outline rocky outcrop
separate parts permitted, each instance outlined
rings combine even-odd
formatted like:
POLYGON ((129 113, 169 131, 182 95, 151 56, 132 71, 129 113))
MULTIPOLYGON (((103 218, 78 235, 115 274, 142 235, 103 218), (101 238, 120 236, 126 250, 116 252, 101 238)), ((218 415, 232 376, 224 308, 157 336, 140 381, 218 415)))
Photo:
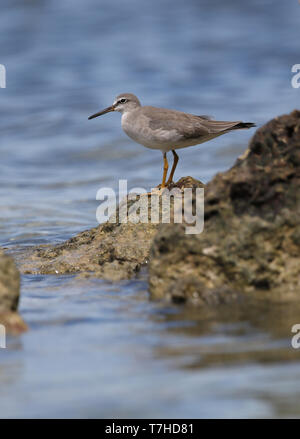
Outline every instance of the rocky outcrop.
POLYGON ((20 262, 20 268, 22 272, 27 273, 54 274, 62 274, 79 273, 86 276, 93 273, 93 276, 116 281, 123 279, 127 279, 133 276, 147 260, 152 240, 156 231, 156 227, 149 224, 120 224, 106 223, 95 228, 82 232, 63 243, 52 247, 42 247, 35 249, 28 253, 26 261, 20 262))
MULTIPOLYGON (((151 222, 151 214, 153 219, 156 210, 161 216, 161 204, 151 204, 150 197, 143 195, 148 207, 147 211, 144 215, 139 211, 139 217, 142 222, 135 223, 135 210, 132 210, 137 200, 142 199, 138 196, 136 200, 124 199, 118 209, 115 222, 106 222, 93 229, 82 232, 63 243, 55 246, 39 247, 26 252, 26 258, 19 254, 19 269, 24 273, 59 274, 76 273, 82 276, 94 276, 114 281, 132 278, 148 260, 151 244, 159 226, 159 222, 155 223, 151 222), (120 209, 127 203, 128 217, 127 223, 121 223, 119 216, 120 209)), ((186 188, 204 187, 202 183, 189 177, 185 177, 172 186, 180 191, 186 188)), ((156 197, 161 200, 160 194, 153 194, 152 200, 156 197)))
POLYGON ((205 222, 204 231, 197 235, 186 235, 184 225, 162 225, 154 240, 150 253, 149 276, 150 293, 153 298, 165 298, 177 301, 198 304, 212 304, 234 301, 247 296, 275 300, 300 299, 300 111, 295 111, 290 114, 275 118, 256 132, 246 151, 229 171, 217 175, 205 188, 205 222))
POLYGON ((20 275, 12 258, 4 254, 2 250, 0 250, 0 324, 5 326, 6 332, 16 334, 26 330, 26 325, 17 312, 20 289, 20 275))
MULTIPOLYGON (((131 201, 122 200, 129 208, 128 223, 122 223, 118 217, 115 223, 107 222, 91 230, 85 231, 59 245, 35 248, 30 251, 26 250, 26 259, 23 254, 19 262, 21 271, 25 273, 59 274, 78 273, 82 276, 91 275, 111 280, 127 279, 135 275, 145 263, 149 262, 149 289, 152 297, 196 304, 215 304, 240 300, 247 296, 275 300, 286 300, 298 298, 300 293, 300 213, 299 209, 300 201, 299 183, 300 179, 300 111, 276 118, 258 130, 251 141, 248 148, 229 171, 217 175, 205 188, 205 224, 203 233, 186 235, 186 224, 175 224, 172 216, 170 224, 151 223, 152 205, 148 209, 143 222, 132 221, 134 214, 130 213, 131 201)), ((173 186, 179 189, 205 187, 202 183, 187 176, 173 186)))

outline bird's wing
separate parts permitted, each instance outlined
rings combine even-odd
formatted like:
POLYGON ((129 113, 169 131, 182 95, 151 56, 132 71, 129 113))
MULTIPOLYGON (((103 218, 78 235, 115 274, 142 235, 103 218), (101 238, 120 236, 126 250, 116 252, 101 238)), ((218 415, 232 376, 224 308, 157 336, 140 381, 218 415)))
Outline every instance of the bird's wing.
POLYGON ((208 129, 210 134, 215 134, 228 131, 241 124, 241 121, 219 121, 213 120, 203 119, 203 116, 198 116, 199 119, 201 119, 201 123, 208 129))
POLYGON ((201 116, 197 116, 197 117, 207 120, 215 120, 215 118, 213 116, 209 115, 199 115, 201 116))
POLYGON ((204 126, 204 121, 207 122, 207 120, 181 112, 173 110, 162 109, 153 107, 143 107, 143 114, 148 120, 148 125, 151 130, 160 132, 163 131, 172 131, 177 133, 178 139, 182 138, 189 139, 206 136, 210 133, 208 128, 204 126))
POLYGON ((167 130, 177 132, 178 138, 185 139, 197 139, 206 136, 215 135, 232 129, 240 123, 240 121, 229 122, 227 121, 216 121, 207 116, 198 116, 178 111, 152 107, 142 107, 144 116, 148 119, 149 128, 154 131, 162 131, 167 130))

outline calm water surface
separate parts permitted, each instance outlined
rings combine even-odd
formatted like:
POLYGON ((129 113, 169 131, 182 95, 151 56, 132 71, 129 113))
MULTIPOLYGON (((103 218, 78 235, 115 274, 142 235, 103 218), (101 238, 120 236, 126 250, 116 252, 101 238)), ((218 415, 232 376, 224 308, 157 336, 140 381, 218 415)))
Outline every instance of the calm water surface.
MULTIPOLYGON (((111 114, 93 121, 86 120, 90 114, 111 104, 113 97, 121 92, 134 92, 144 103, 202 114, 210 114, 220 119, 253 121, 260 125, 275 116, 289 112, 299 105, 299 90, 291 88, 291 66, 299 62, 299 29, 300 7, 296 0, 292 2, 254 0, 250 2, 205 0, 100 1, 52 0, 2 0, 0 26, 1 49, 0 61, 7 69, 7 89, 0 89, 0 245, 13 253, 33 245, 61 242, 80 231, 96 225, 96 191, 103 186, 118 187, 118 179, 127 179, 129 187, 139 186, 148 189, 157 184, 161 177, 161 154, 135 144, 120 131, 120 114, 111 114)), ((264 304, 248 309, 225 308, 217 312, 209 311, 202 312, 148 301, 146 277, 143 273, 139 279, 113 284, 99 280, 76 280, 71 276, 23 276, 20 312, 31 329, 26 335, 8 340, 8 349, 0 351, 0 417, 253 417, 300 416, 300 354, 291 348, 291 325, 300 322, 300 308, 283 305, 270 309, 264 304)), ((206 182, 216 173, 228 168, 245 147, 252 134, 248 131, 230 134, 205 145, 181 151, 177 176, 191 175, 206 182)))

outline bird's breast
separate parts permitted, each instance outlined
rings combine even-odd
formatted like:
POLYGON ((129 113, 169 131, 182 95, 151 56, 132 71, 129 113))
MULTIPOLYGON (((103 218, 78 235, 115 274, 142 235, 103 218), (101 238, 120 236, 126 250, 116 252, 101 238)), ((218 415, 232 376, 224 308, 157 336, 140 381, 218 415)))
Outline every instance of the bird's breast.
POLYGON ((148 117, 140 114, 136 114, 132 113, 124 113, 121 120, 122 128, 127 135, 136 142, 148 148, 162 150, 162 151, 171 149, 170 136, 173 134, 169 131, 163 130, 155 130, 150 127, 148 117))

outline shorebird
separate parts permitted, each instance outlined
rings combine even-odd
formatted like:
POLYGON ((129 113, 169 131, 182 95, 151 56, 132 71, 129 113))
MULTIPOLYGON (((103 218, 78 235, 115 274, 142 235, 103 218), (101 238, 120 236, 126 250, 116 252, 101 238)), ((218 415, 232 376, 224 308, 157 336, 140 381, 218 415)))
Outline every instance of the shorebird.
POLYGON ((87 119, 91 119, 116 110, 122 114, 121 122, 124 132, 132 139, 136 142, 148 148, 159 150, 163 153, 163 176, 160 188, 164 188, 172 183, 174 174, 179 158, 175 150, 203 143, 233 130, 242 129, 247 129, 255 126, 255 123, 236 121, 232 122, 226 121, 217 121, 210 117, 203 115, 199 116, 179 111, 149 106, 142 106, 139 100, 134 94, 128 93, 117 95, 112 105, 92 115, 87 119), (167 152, 172 151, 174 158, 173 165, 168 180, 166 181, 168 169, 167 152))

